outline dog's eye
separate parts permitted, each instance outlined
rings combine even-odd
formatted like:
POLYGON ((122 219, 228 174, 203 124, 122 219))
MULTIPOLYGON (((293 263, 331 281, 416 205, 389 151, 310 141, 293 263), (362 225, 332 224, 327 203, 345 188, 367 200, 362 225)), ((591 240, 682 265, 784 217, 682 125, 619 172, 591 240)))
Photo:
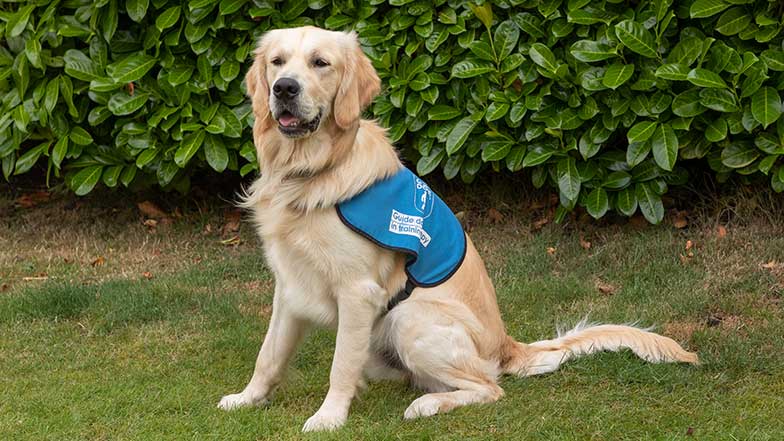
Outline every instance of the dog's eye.
POLYGON ((313 60, 313 65, 317 67, 326 67, 330 65, 330 63, 325 60, 321 58, 316 58, 318 59, 313 60))
POLYGON ((276 66, 280 66, 284 64, 283 60, 279 57, 276 57, 271 60, 271 63, 276 66))

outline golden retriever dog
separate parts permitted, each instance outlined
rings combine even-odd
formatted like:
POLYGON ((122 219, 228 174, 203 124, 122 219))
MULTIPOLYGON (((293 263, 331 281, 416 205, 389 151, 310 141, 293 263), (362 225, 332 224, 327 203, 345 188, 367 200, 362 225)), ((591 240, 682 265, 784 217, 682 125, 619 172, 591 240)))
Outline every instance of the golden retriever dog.
POLYGON ((304 424, 303 431, 333 430, 345 424, 352 399, 366 379, 404 379, 427 392, 409 405, 403 416, 407 419, 430 416, 469 404, 494 402, 504 394, 497 381, 501 374, 525 376, 551 372, 573 357, 605 350, 614 351, 627 348, 648 362, 698 362, 697 356, 681 348, 674 340, 631 326, 582 324, 554 339, 524 345, 507 334, 497 303, 494 288, 479 254, 466 234, 464 258, 451 276, 435 287, 416 287, 409 297, 390 310, 387 303, 407 286, 406 254, 385 248, 348 228, 339 217, 335 206, 400 171, 404 167, 382 128, 376 122, 361 119, 361 114, 380 90, 380 79, 359 46, 356 34, 307 27, 269 31, 262 37, 245 80, 255 116, 253 133, 261 174, 248 190, 242 205, 252 212, 268 263, 276 280, 271 320, 248 385, 241 392, 222 397, 218 406, 225 410, 267 402, 279 382, 302 337, 312 325, 337 327, 336 345, 329 378, 329 388, 322 405, 304 424))

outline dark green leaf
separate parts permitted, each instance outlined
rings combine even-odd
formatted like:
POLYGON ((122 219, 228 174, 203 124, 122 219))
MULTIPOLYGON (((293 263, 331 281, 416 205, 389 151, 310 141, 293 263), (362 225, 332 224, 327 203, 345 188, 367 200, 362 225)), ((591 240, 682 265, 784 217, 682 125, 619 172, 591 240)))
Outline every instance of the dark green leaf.
POLYGON ((617 193, 616 201, 616 205, 619 211, 623 214, 627 216, 632 216, 636 212, 637 208, 637 202, 635 189, 632 187, 627 187, 617 193))
POLYGON ((726 138, 727 134, 727 124, 725 118, 717 118, 710 123, 707 127, 704 135, 707 140, 713 142, 718 142, 726 138))
POLYGON ((207 162, 217 172, 223 172, 227 167, 229 159, 228 152, 221 136, 208 135, 204 141, 204 151, 207 162))
POLYGON ((499 60, 503 60, 510 55, 515 48, 519 37, 519 28, 510 20, 506 20, 498 25, 496 28, 493 39, 495 50, 497 51, 499 60))
POLYGON ((63 59, 65 66, 65 72, 69 75, 80 80, 89 81, 100 78, 104 76, 103 70, 82 52, 74 49, 70 49, 65 52, 63 59))
POLYGON ((631 181, 631 175, 625 171, 616 171, 609 174, 605 179, 602 184, 603 187, 614 189, 619 189, 627 187, 631 181))
POLYGON ((102 174, 102 179, 104 183, 107 187, 112 188, 116 186, 121 172, 122 172, 123 166, 121 165, 115 165, 106 168, 102 174))
POLYGON ((146 14, 148 8, 149 0, 127 0, 125 3, 126 7, 126 11, 131 19, 136 22, 140 22, 146 14))
POLYGON ((683 81, 687 80, 688 75, 690 70, 686 65, 678 63, 672 63, 668 64, 665 64, 658 67, 655 73, 656 77, 668 80, 683 81))
POLYGON ((510 151, 513 143, 506 141, 494 141, 485 144, 482 150, 482 160, 486 162, 497 161, 505 158, 510 151))
POLYGON ((107 106, 112 113, 117 116, 128 115, 140 109, 147 101, 150 95, 141 93, 136 93, 135 95, 131 96, 124 92, 120 92, 113 95, 109 100, 107 106))
POLYGON ((24 173, 30 170, 40 157, 48 148, 50 142, 46 142, 30 149, 19 157, 16 162, 14 174, 17 175, 24 173))
POLYGON ((111 64, 107 66, 106 70, 109 76, 117 83, 127 83, 136 81, 140 79, 155 65, 157 60, 153 57, 141 53, 124 57, 120 61, 111 64))
POLYGON ((463 60, 454 65, 452 69, 452 76, 458 78, 472 78, 495 71, 495 67, 490 63, 483 61, 479 61, 463 60))
POLYGON ((202 146, 205 136, 205 132, 202 130, 198 130, 185 136, 181 142, 179 147, 175 153, 174 160, 177 166, 184 167, 202 146))
POLYGON ((69 137, 71 141, 75 144, 84 146, 93 143, 93 137, 84 129, 78 126, 74 126, 71 130, 69 137))
POLYGON ((445 152, 444 149, 439 147, 432 150, 429 155, 421 157, 417 163, 417 174, 421 176, 425 176, 434 170, 442 161, 445 156, 445 152))
POLYGON ((626 161, 630 167, 634 167, 638 165, 643 162, 650 152, 651 148, 651 141, 646 141, 644 142, 638 142, 630 143, 627 148, 626 157, 626 161))
POLYGON ((526 152, 526 147, 522 145, 519 145, 512 148, 508 155, 506 155, 506 161, 507 169, 512 172, 519 171, 522 167, 523 160, 526 152))
POLYGON ((54 147, 51 155, 52 163, 59 169, 61 164, 67 153, 68 149, 68 137, 61 137, 57 142, 54 147))
POLYGON ((438 121, 443 120, 449 120, 454 118, 462 114, 462 111, 454 107, 448 105, 441 104, 431 107, 428 111, 428 116, 430 120, 438 121))
POLYGON ((644 182, 636 184, 635 191, 636 198, 641 211, 646 219, 652 224, 656 224, 660 223, 664 215, 664 210, 660 195, 656 193, 649 182, 644 182))
POLYGON ((690 71, 687 76, 687 80, 693 84, 700 87, 713 88, 726 88, 726 84, 720 76, 716 73, 707 69, 699 68, 695 68, 690 71))
POLYGON ((606 70, 602 81, 605 86, 612 89, 615 89, 630 79, 634 71, 634 64, 626 64, 616 63, 609 66, 606 70))
POLYGON ((656 47, 656 42, 653 36, 649 31, 645 29, 643 25, 632 20, 628 19, 620 22, 615 25, 615 33, 619 40, 627 47, 631 50, 643 56, 650 58, 655 58, 657 54, 656 47))
POLYGON ((478 40, 473 42, 469 45, 469 49, 473 54, 482 59, 488 61, 495 61, 495 56, 491 47, 489 43, 484 41, 478 40))
POLYGON ((491 122, 499 119, 504 117, 508 113, 510 109, 510 105, 506 103, 502 103, 492 102, 488 107, 485 117, 486 121, 491 122))
POLYGON ((690 89, 678 95, 673 99, 672 106, 673 113, 682 117, 691 117, 699 115, 705 111, 705 107, 702 106, 700 93, 699 89, 690 89))
POLYGON ((723 165, 734 169, 746 167, 759 157, 759 151, 752 145, 745 143, 738 142, 728 145, 721 153, 721 161, 723 165))
POLYGON ((239 75, 240 68, 239 63, 232 61, 228 61, 230 62, 225 62, 220 66, 219 71, 221 76, 226 82, 230 82, 239 75))
POLYGON ((734 35, 739 33, 745 29, 751 22, 751 16, 745 11, 743 7, 733 7, 722 14, 715 26, 716 31, 724 35, 734 35))
POLYGON ((751 111, 754 118, 765 128, 780 118, 782 111, 782 102, 779 94, 773 87, 763 87, 752 96, 751 111))
POLYGON ((573 44, 570 49, 571 54, 577 59, 584 62, 595 62, 618 56, 614 48, 606 44, 595 41, 587 40, 580 40, 573 44))
POLYGON ((588 194, 585 204, 586 210, 593 218, 597 219, 603 216, 609 208, 609 200, 606 192, 602 187, 597 187, 588 194))
POLYGON ((446 152, 450 156, 459 150, 468 138, 471 132, 477 126, 477 121, 470 117, 463 117, 454 127, 447 138, 446 143, 446 152))
POLYGON ((770 70, 779 71, 784 71, 784 50, 773 49, 769 49, 762 52, 761 57, 762 59, 770 70))
POLYGON ((17 37, 24 31, 28 23, 31 14, 35 8, 35 5, 27 5, 18 9, 15 14, 11 15, 8 19, 5 28, 9 37, 17 37))
POLYGON ((638 123, 631 127, 627 134, 627 139, 630 144, 635 142, 640 143, 648 140, 653 134, 656 127, 657 123, 653 121, 644 121, 638 123))
POLYGON ((701 90, 699 94, 700 98, 700 103, 704 106, 708 108, 722 112, 736 112, 739 110, 735 96, 732 92, 726 89, 719 89, 709 88, 701 90))
POLYGON ((728 8, 730 5, 721 0, 697 0, 690 6, 690 14, 691 18, 705 18, 716 14, 728 8))
POLYGON ((558 68, 558 64, 553 54, 548 47, 540 43, 533 43, 529 50, 529 56, 535 63, 551 73, 555 73, 558 68))
POLYGON ((577 170, 575 158, 568 157, 558 161, 557 166, 557 176, 558 186, 562 194, 571 201, 575 201, 579 194, 581 186, 581 180, 577 170))
POLYGON ((548 148, 541 145, 530 145, 524 159, 523 163, 523 167, 532 167, 543 163, 549 159, 553 155, 554 151, 548 148))
POLYGON ((669 124, 664 123, 657 127, 651 139, 651 145, 655 161, 663 170, 671 171, 677 159, 679 146, 678 139, 674 131, 669 124))
POLYGON ((168 8, 159 15, 158 16, 155 21, 156 28, 161 32, 166 29, 175 25, 179 19, 180 13, 180 6, 173 6, 168 8))
POLYGON ((221 15, 226 15, 231 14, 239 10, 248 0, 221 0, 219 7, 219 11, 221 15))
POLYGON ((76 195, 81 196, 85 195, 91 191, 98 182, 102 174, 103 169, 103 165, 95 165, 86 167, 81 170, 71 178, 70 183, 73 190, 76 195))

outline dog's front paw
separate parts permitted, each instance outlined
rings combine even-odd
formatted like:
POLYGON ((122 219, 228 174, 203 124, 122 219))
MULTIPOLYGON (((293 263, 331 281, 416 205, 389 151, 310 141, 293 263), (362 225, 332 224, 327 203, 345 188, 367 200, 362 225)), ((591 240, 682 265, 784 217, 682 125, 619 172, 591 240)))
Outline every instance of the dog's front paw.
POLYGON ((262 398, 255 398, 245 392, 241 392, 241 393, 226 395, 220 401, 217 407, 224 410, 231 410, 243 407, 245 407, 264 404, 265 400, 262 398))
POLYGON ((404 419, 415 419, 417 418, 433 416, 439 412, 441 403, 439 400, 427 395, 425 395, 415 400, 414 400, 404 413, 404 419))
POLYGON ((343 426, 346 420, 346 414, 332 411, 326 411, 321 409, 312 416, 305 423, 302 430, 303 432, 326 431, 330 431, 335 430, 343 426))

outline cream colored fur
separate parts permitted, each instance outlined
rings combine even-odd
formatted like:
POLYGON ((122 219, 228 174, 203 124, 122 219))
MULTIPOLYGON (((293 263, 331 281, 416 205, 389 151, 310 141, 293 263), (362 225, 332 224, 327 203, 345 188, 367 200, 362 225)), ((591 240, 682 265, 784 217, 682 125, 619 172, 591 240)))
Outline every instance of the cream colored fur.
POLYGON ((500 374, 533 375, 552 371, 569 358, 598 351, 628 348, 648 362, 697 362, 697 355, 687 352, 669 338, 630 326, 583 324, 556 339, 527 344, 517 342, 507 334, 497 306, 494 288, 482 261, 469 237, 465 259, 453 277, 437 287, 415 289, 412 296, 385 315, 386 302, 405 285, 404 256, 377 246, 345 227, 336 215, 335 204, 353 196, 377 180, 395 173, 402 165, 384 132, 374 121, 360 120, 360 113, 380 90, 380 81, 354 35, 307 27, 272 31, 263 36, 246 80, 255 115, 254 137, 260 164, 260 177, 250 188, 243 203, 253 214, 269 265, 276 278, 272 317, 250 381, 243 391, 222 398, 218 407, 229 409, 266 402, 282 377, 300 339, 312 324, 338 328, 328 394, 320 408, 304 425, 304 431, 336 429, 345 423, 350 404, 364 378, 404 378, 428 392, 413 402, 404 413, 405 418, 428 416, 472 403, 494 402, 504 394, 496 382, 500 374), (323 110, 320 127, 308 136, 294 139, 282 135, 272 114, 276 104, 269 88, 282 76, 295 78, 302 86, 301 100, 308 117, 323 110), (315 55, 330 63, 328 67, 315 67, 311 61, 315 55), (271 59, 286 61, 282 65, 272 64, 271 59))

